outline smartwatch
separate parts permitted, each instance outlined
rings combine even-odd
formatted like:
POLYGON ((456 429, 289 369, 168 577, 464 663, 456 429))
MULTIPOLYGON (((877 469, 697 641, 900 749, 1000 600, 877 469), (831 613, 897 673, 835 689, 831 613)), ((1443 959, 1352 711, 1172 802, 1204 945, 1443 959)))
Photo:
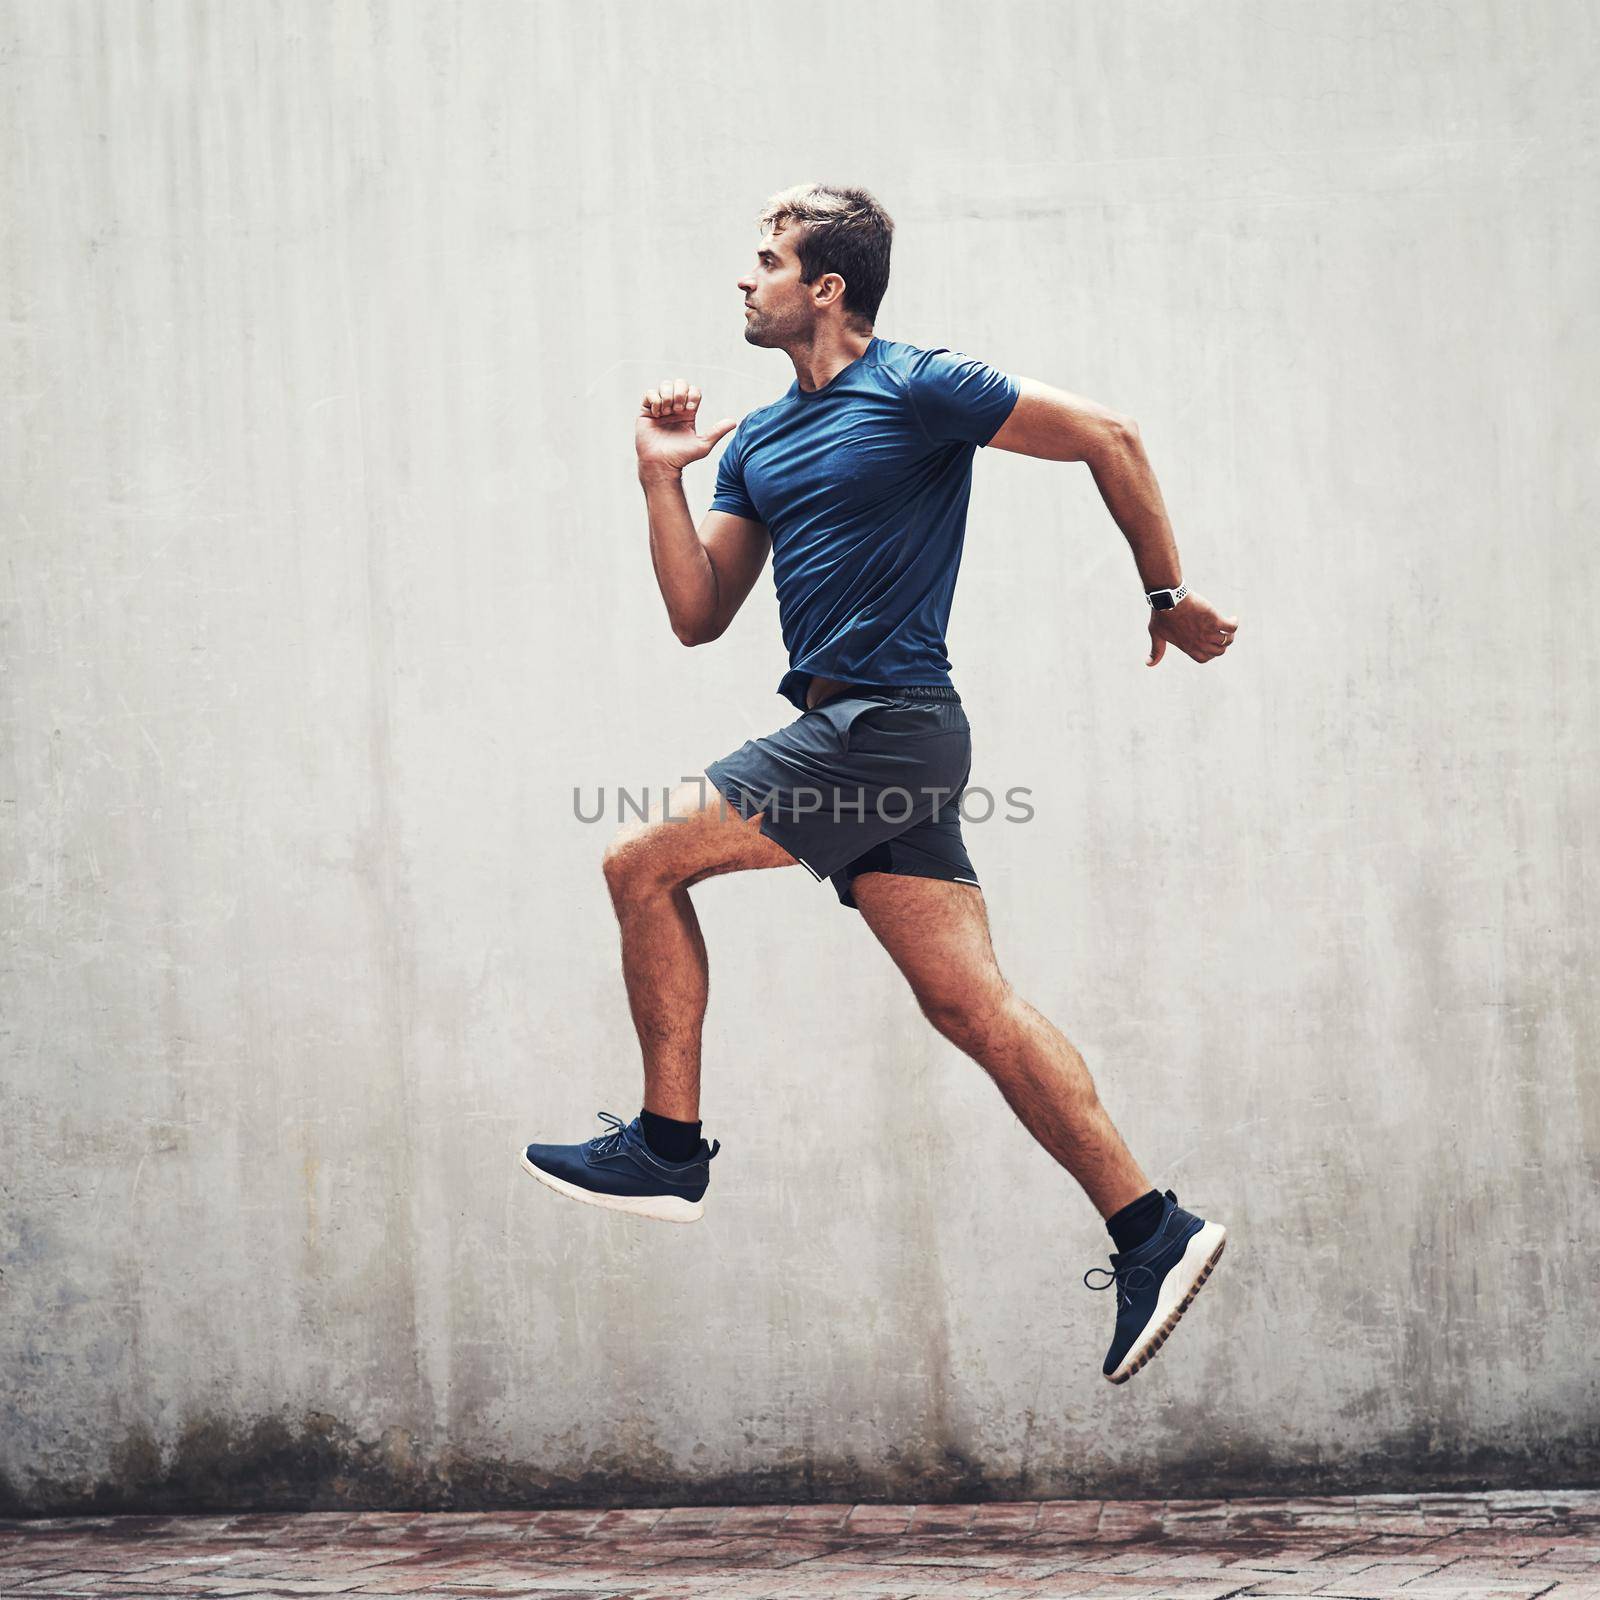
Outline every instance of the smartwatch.
POLYGON ((1160 588, 1146 591, 1146 598, 1152 608, 1158 610, 1172 609, 1189 593, 1186 584, 1181 584, 1175 588, 1160 588))

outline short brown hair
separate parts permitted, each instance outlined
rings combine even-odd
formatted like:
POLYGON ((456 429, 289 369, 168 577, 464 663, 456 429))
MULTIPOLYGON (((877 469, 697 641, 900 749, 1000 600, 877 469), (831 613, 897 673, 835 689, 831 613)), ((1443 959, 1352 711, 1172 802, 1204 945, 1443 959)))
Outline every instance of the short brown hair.
POLYGON ((801 281, 808 284, 830 271, 845 279, 844 307, 847 314, 871 330, 888 283, 894 221, 866 189, 804 182, 779 192, 767 201, 757 221, 762 230, 797 227, 796 251, 801 265, 801 281))

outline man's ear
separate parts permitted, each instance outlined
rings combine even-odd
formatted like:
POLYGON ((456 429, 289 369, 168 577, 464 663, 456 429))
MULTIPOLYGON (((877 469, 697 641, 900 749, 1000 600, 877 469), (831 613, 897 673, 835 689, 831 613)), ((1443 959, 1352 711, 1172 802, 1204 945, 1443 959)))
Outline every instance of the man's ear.
POLYGON ((826 273, 819 278, 813 287, 815 302, 819 307, 841 301, 846 291, 846 284, 842 276, 835 273, 826 273))

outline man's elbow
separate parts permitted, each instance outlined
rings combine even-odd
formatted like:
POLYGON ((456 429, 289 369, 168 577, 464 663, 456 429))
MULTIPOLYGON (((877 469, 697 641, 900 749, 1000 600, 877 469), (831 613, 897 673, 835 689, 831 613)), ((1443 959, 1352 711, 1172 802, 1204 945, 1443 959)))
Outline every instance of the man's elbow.
POLYGON ((1092 445, 1085 457, 1091 466, 1098 466, 1142 454, 1143 446, 1139 426, 1131 416, 1115 414, 1106 418, 1098 429, 1092 445))
POLYGON ((709 643, 720 637, 724 627, 713 623, 697 625, 686 624, 674 625, 674 633, 681 644, 690 648, 709 643))

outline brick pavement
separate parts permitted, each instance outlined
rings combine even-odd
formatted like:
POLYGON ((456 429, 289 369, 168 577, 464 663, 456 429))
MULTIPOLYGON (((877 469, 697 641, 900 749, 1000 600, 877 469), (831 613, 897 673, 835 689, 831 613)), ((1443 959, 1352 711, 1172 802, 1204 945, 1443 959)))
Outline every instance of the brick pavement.
POLYGON ((215 1597, 350 1595, 373 1597, 537 1597, 541 1600, 855 1600, 1066 1600, 1218 1600, 1238 1596, 1316 1596, 1359 1600, 1600 1600, 1600 1491, 1522 1491, 1479 1495, 1365 1496, 1285 1500, 1064 1502, 964 1505, 798 1505, 442 1514, 334 1513, 72 1518, 0 1523, 0 1596, 215 1597))

